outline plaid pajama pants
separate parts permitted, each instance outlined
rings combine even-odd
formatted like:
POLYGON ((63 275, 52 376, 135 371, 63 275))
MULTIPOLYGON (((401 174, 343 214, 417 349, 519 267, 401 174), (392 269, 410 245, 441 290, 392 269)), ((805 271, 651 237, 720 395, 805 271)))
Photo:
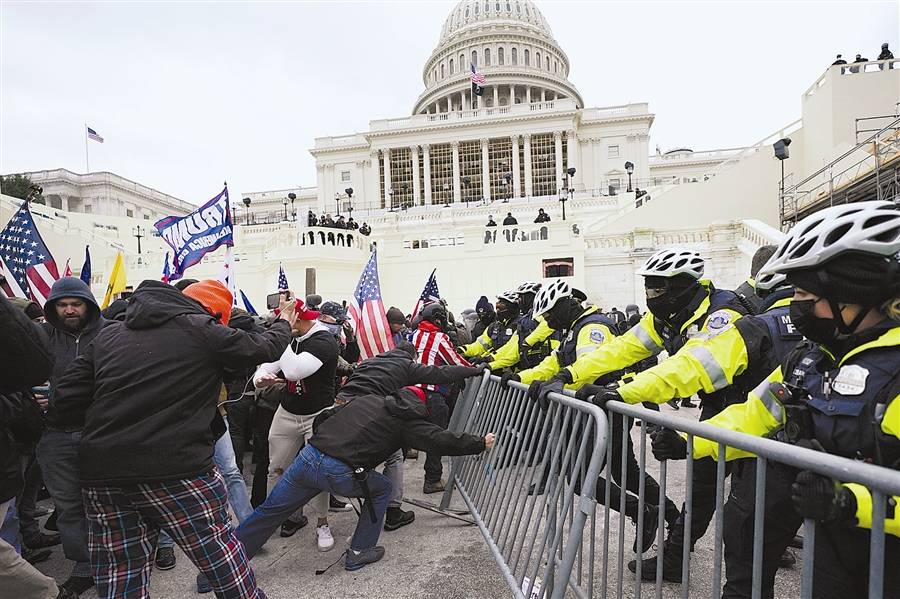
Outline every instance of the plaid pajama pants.
POLYGON ((125 486, 90 486, 82 489, 89 529, 87 538, 98 597, 102 599, 144 599, 149 597, 149 581, 153 556, 160 530, 166 531, 210 582, 218 599, 266 599, 264 592, 257 587, 254 574, 241 544, 234 535, 226 507, 228 494, 219 470, 215 470, 191 479, 125 486))

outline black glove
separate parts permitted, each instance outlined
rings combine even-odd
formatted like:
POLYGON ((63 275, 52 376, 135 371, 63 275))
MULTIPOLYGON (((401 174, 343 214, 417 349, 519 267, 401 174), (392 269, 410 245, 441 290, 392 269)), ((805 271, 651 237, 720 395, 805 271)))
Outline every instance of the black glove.
POLYGON ((467 358, 468 362, 474 366, 488 363, 492 361, 489 356, 483 356, 481 357, 467 358))
POLYGON ((612 400, 615 401, 623 401, 617 390, 611 388, 597 385, 585 385, 576 392, 576 398, 583 401, 589 401, 602 408, 605 408, 607 402, 612 400))
POLYGON ((510 381, 521 382, 521 379, 519 375, 511 372, 507 372, 502 375, 500 382, 502 388, 508 388, 510 381))
POLYGON ((653 455, 658 460, 683 460, 687 458, 687 454, 688 448, 686 439, 671 429, 662 428, 651 434, 651 446, 653 455))
POLYGON ((557 377, 545 382, 537 381, 532 382, 528 390, 528 396, 530 400, 538 402, 541 409, 545 410, 549 408, 551 402, 549 397, 549 393, 562 393, 566 383, 557 377))
POLYGON ((798 514, 805 518, 810 518, 823 522, 837 522, 851 524, 855 524, 855 516, 857 508, 855 496, 838 482, 828 477, 809 471, 801 471, 791 487, 791 499, 798 514))

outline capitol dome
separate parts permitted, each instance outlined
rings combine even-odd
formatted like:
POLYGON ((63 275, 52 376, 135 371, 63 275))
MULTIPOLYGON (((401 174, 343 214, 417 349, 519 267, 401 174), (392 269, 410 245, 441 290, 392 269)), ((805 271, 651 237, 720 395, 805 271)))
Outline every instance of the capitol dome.
POLYGON ((483 108, 549 101, 561 98, 572 98, 580 109, 584 104, 576 88, 568 80, 569 60, 554 38, 549 24, 532 0, 461 0, 452 10, 444 23, 437 46, 423 67, 423 82, 426 88, 415 103, 413 114, 431 114, 472 109, 470 63, 486 78, 485 88, 478 107, 483 108))

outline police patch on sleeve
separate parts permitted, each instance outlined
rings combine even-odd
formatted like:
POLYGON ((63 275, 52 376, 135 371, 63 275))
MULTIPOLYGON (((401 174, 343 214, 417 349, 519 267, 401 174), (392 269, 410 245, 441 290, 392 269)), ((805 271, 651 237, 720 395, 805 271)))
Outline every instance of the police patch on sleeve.
POLYGON ((731 314, 724 310, 719 310, 710 315, 707 320, 707 327, 710 332, 720 332, 728 326, 731 322, 731 314))
POLYGON ((605 335, 603 331, 599 329, 593 329, 590 333, 590 339, 592 343, 598 344, 602 344, 605 340, 605 335))

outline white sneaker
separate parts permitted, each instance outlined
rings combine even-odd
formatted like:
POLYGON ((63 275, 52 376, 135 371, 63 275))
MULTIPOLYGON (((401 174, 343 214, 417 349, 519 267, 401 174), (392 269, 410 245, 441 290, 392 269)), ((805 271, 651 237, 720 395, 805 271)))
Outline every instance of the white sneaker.
POLYGON ((325 524, 316 528, 317 543, 319 551, 325 552, 331 550, 335 544, 329 525, 325 524))

